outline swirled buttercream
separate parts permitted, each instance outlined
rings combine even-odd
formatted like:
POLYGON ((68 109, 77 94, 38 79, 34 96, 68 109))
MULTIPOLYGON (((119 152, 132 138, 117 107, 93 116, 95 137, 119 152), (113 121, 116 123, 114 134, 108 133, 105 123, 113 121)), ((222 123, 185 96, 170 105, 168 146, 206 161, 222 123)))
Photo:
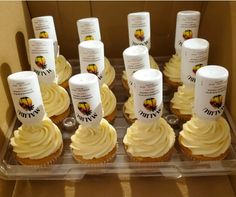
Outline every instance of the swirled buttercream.
POLYGON ((56 58, 56 68, 57 80, 58 84, 62 84, 64 82, 69 79, 72 74, 72 68, 70 64, 65 58, 64 56, 60 55, 56 58))
POLYGON ((134 99, 132 95, 128 98, 128 99, 124 104, 125 109, 124 113, 126 113, 129 117, 131 119, 136 119, 136 117, 134 111, 134 99))
POLYGON ((230 129, 228 124, 226 120, 222 117, 220 117, 214 120, 209 120, 202 119, 194 115, 191 119, 190 121, 186 122, 183 126, 183 130, 180 132, 179 141, 183 146, 191 150, 192 154, 195 155, 201 155, 209 157, 216 157, 226 152, 229 147, 231 142, 230 129))
POLYGON ((160 120, 149 122, 145 122, 147 123, 137 120, 127 129, 127 132, 123 140, 124 143, 127 148, 127 152, 131 154, 132 156, 141 157, 148 157, 155 158, 160 157, 164 155, 173 147, 175 140, 175 134, 173 130, 163 118, 158 119, 160 120))
POLYGON ((18 157, 22 158, 37 159, 41 159, 50 155, 54 153, 59 149, 62 144, 62 136, 60 131, 56 125, 48 118, 44 118, 40 124, 34 125, 24 125, 24 124, 16 130, 14 131, 14 135, 11 139, 11 142, 10 142, 13 147, 13 151, 17 154, 18 157))
POLYGON ((69 107, 70 103, 70 99, 68 94, 66 90, 58 85, 54 83, 50 84, 41 84, 40 86, 42 97, 46 112, 49 118, 55 115, 59 115, 65 112, 69 107))
POLYGON ((108 123, 105 119, 102 119, 100 123, 101 124, 96 127, 88 127, 81 125, 79 127, 76 131, 74 135, 72 135, 71 140, 72 141, 70 146, 74 155, 79 155, 86 159, 100 158, 106 155, 116 146, 117 142, 117 135, 116 131, 113 126, 108 123))
POLYGON ((173 55, 171 59, 165 64, 164 70, 163 72, 165 76, 169 78, 169 80, 174 81, 172 82, 177 82, 181 83, 180 74, 181 59, 180 58, 176 53, 175 55, 173 55))
POLYGON ((101 88, 100 89, 102 104, 103 109, 104 113, 104 117, 108 116, 109 115, 114 111, 116 107, 116 103, 117 103, 115 95, 113 93, 106 84, 103 84, 101 88))
POLYGON ((173 104, 172 107, 179 110, 180 113, 184 115, 191 115, 192 113, 193 104, 194 100, 194 87, 192 86, 187 86, 183 85, 183 86, 178 87, 178 91, 174 93, 174 97, 172 98, 171 103, 173 104))
POLYGON ((105 83, 109 86, 111 85, 115 78, 115 70, 113 66, 111 65, 109 60, 105 57, 105 76, 104 83, 105 83))

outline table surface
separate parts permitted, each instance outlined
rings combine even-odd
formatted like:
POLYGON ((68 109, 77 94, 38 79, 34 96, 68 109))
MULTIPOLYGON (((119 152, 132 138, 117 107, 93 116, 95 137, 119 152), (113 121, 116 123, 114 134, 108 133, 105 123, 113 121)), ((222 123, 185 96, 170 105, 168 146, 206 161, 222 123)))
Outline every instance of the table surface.
POLYGON ((60 181, 49 180, 47 181, 43 180, 39 181, 35 180, 26 180, 8 181, 0 180, 0 197, 11 197, 9 196, 17 197, 48 197, 53 195, 58 197, 77 196, 92 196, 97 197, 104 196, 121 196, 128 197, 132 196, 139 197, 150 196, 148 197, 157 196, 165 197, 169 196, 182 197, 200 197, 211 196, 218 197, 223 196, 232 197, 236 196, 234 189, 236 189, 236 176, 221 176, 199 177, 195 177, 181 178, 176 180, 159 177, 131 177, 126 180, 120 180, 119 175, 110 175, 108 176, 101 175, 97 176, 85 176, 81 181, 68 181, 70 180, 60 181))

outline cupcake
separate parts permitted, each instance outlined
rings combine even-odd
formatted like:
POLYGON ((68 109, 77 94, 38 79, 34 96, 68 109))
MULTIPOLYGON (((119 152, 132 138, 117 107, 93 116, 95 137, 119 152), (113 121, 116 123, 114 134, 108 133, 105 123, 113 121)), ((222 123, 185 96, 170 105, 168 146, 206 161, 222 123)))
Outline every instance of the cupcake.
POLYGON ((158 119, 158 120, 150 122, 143 122, 137 119, 134 124, 133 124, 127 129, 127 133, 124 137, 123 142, 127 153, 131 160, 142 162, 155 162, 166 161, 170 160, 172 152, 174 148, 175 138, 175 134, 173 130, 163 118, 158 119))
POLYGON ((182 85, 180 74, 181 58, 176 54, 174 55, 173 55, 171 59, 165 64, 163 72, 164 74, 164 80, 165 82, 173 87, 173 89, 177 89, 178 87, 178 86, 182 85))
POLYGON ((72 74, 72 68, 70 64, 65 58, 63 55, 58 55, 60 56, 56 57, 55 64, 56 68, 57 82, 58 84, 64 88, 68 88, 68 81, 72 74))
POLYGON ((190 121, 187 122, 183 125, 183 129, 180 133, 178 139, 181 151, 189 158, 193 160, 207 161, 210 160, 222 160, 227 156, 231 142, 230 128, 227 122, 223 117, 219 117, 216 119, 211 120, 209 119, 203 119, 196 116, 193 116, 190 121))
POLYGON ((15 153, 16 160, 23 165, 28 165, 45 166, 54 163, 61 154, 63 148, 63 144, 61 132, 58 128, 50 119, 45 117, 39 124, 33 125, 24 124, 16 130, 15 130, 10 142, 13 148, 13 152, 15 153))
POLYGON ((57 124, 61 122, 66 117, 70 114, 70 98, 66 90, 60 86, 55 83, 49 84, 44 84, 43 82, 40 86, 42 97, 45 108, 47 115, 53 122, 57 124))
MULTIPOLYGON (((128 91, 129 91, 128 81, 126 72, 124 69, 122 76, 122 84, 124 88, 128 91)), ((149 54, 150 67, 156 69, 160 70, 159 69, 158 65, 155 61, 154 58, 150 55, 149 54)))
POLYGON ((123 114, 128 123, 134 123, 136 119, 135 113, 134 110, 134 100, 133 96, 130 96, 126 102, 124 103, 123 108, 123 114))
POLYGON ((117 135, 116 131, 113 126, 110 125, 107 120, 104 119, 103 118, 98 126, 91 127, 80 125, 79 127, 71 138, 71 145, 70 145, 73 155, 74 159, 78 161, 80 163, 102 163, 110 161, 115 156, 117 148, 117 135))
POLYGON ((103 110, 104 114, 104 118, 109 122, 111 122, 115 119, 116 113, 116 103, 117 103, 115 95, 113 93, 106 84, 103 84, 100 90, 101 97, 103 110))
POLYGON ((105 66, 105 76, 104 83, 106 83, 109 87, 110 88, 112 89, 114 85, 115 74, 115 70, 113 66, 111 65, 109 60, 105 57, 104 56, 105 66))
POLYGON ((179 117, 179 119, 185 122, 191 119, 193 106, 194 98, 194 89, 192 86, 188 86, 184 85, 179 87, 177 92, 174 93, 174 97, 172 99, 170 103, 170 108, 171 112, 179 117))

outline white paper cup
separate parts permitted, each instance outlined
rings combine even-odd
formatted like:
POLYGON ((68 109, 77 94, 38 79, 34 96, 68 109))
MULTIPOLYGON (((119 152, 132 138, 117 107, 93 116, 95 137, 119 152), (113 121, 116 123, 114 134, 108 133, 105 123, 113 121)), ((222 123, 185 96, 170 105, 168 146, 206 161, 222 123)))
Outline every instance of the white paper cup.
POLYGON ((151 68, 150 67, 149 55, 147 47, 138 45, 140 46, 131 46, 124 50, 123 55, 124 60, 125 68, 127 74, 128 84, 130 88, 131 90, 132 88, 132 81, 131 81, 133 73, 134 73, 138 70, 147 68, 151 68))
POLYGON ((39 85, 37 76, 34 72, 30 71, 24 71, 20 72, 14 73, 8 76, 8 82, 13 102, 17 117, 23 124, 37 124, 41 122, 45 115, 45 111, 43 103, 39 85))
POLYGON ((181 78, 182 82, 186 85, 194 85, 196 80, 196 73, 198 69, 202 67, 207 65, 208 59, 209 47, 209 43, 207 40, 199 38, 194 38, 184 41, 184 42, 182 46, 181 65, 181 78))
POLYGON ((195 92, 194 111, 196 115, 202 118, 211 119, 215 119, 220 116, 222 115, 224 108, 226 97, 226 93, 228 77, 228 70, 223 67, 215 65, 211 65, 200 68, 197 72, 196 77, 195 92))
POLYGON ((143 45, 150 49, 151 45, 151 39, 150 20, 150 13, 148 12, 135 12, 137 13, 132 13, 128 14, 128 20, 129 38, 129 44, 130 46, 137 45, 143 45))
POLYGON ((43 83, 51 83, 56 82, 56 78, 55 61, 54 51, 53 40, 51 39, 30 39, 29 42, 29 46, 30 62, 32 71, 34 71, 38 76, 40 82, 43 83))
POLYGON ((139 70, 134 73, 132 78, 133 82, 134 109, 135 113, 135 114, 138 120, 145 121, 152 121, 157 119, 161 117, 162 113, 162 106, 163 86, 162 88, 163 83, 162 74, 159 70, 153 69, 143 69, 139 70))
POLYGON ((78 47, 79 49, 80 66, 82 74, 83 73, 90 73, 94 74, 98 77, 100 86, 102 83, 103 85, 105 71, 104 54, 104 46, 102 42, 101 41, 93 40, 91 41, 84 41, 80 43, 78 47))
POLYGON ((38 17, 32 18, 32 22, 35 38, 43 38, 45 39, 50 38, 48 39, 53 39, 54 46, 54 50, 55 58, 57 54, 59 49, 58 48, 58 44, 56 32, 53 17, 51 16, 40 16, 42 17, 38 17))
POLYGON ((100 30, 98 18, 94 17, 89 17, 91 18, 85 18, 78 20, 77 21, 77 28, 79 36, 80 42, 84 41, 93 40, 101 40, 100 30))
POLYGON ((102 107, 100 93, 98 79, 95 75, 88 73, 81 73, 83 74, 79 74, 72 76, 69 80, 69 86, 71 94, 72 101, 77 121, 82 125, 89 126, 95 126, 99 124, 103 116, 102 113, 102 107))
POLYGON ((198 37, 198 32, 200 20, 200 13, 201 12, 188 10, 189 11, 181 11, 177 13, 176 25, 175 42, 175 48, 176 52, 180 57, 181 53, 181 48, 184 41, 188 39, 198 37))

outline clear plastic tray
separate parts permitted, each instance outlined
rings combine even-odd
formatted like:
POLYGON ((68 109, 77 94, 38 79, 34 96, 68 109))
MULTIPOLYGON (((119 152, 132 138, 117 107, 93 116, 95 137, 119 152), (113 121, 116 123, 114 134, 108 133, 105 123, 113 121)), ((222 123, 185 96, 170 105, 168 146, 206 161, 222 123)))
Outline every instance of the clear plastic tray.
MULTIPOLYGON (((118 142, 119 146, 115 160, 111 162, 102 164, 92 164, 90 165, 77 163, 73 158, 69 147, 70 141, 70 136, 74 133, 72 132, 64 131, 62 125, 60 125, 63 134, 64 142, 64 149, 62 155, 55 164, 45 167, 38 168, 29 166, 24 166, 17 164, 12 151, 12 147, 9 144, 10 137, 12 136, 12 131, 20 125, 19 121, 15 120, 6 135, 6 140, 0 154, 0 178, 9 180, 16 179, 43 179, 47 180, 51 179, 56 180, 62 180, 71 179, 77 180, 82 179, 85 174, 119 174, 120 178, 126 178, 132 176, 162 176, 174 178, 178 178, 188 176, 198 176, 221 175, 228 175, 234 173, 236 170, 236 130, 230 115, 226 107, 225 111, 225 115, 231 127, 232 141, 229 155, 223 161, 192 161, 188 159, 178 150, 177 144, 171 159, 169 162, 161 162, 143 163, 130 161, 124 150, 122 140, 127 128, 129 125, 123 117, 122 108, 124 102, 128 97, 122 86, 121 79, 122 72, 124 68, 122 60, 115 60, 111 62, 116 67, 116 79, 113 91, 116 95, 117 99, 117 115, 113 125, 116 129, 118 134, 118 142)), ((79 73, 78 65, 78 61, 73 60, 71 63, 74 69, 74 73, 79 73)), ((166 59, 159 58, 159 62, 161 66, 166 59)), ((177 128, 176 132, 177 136, 179 131, 177 128)))

